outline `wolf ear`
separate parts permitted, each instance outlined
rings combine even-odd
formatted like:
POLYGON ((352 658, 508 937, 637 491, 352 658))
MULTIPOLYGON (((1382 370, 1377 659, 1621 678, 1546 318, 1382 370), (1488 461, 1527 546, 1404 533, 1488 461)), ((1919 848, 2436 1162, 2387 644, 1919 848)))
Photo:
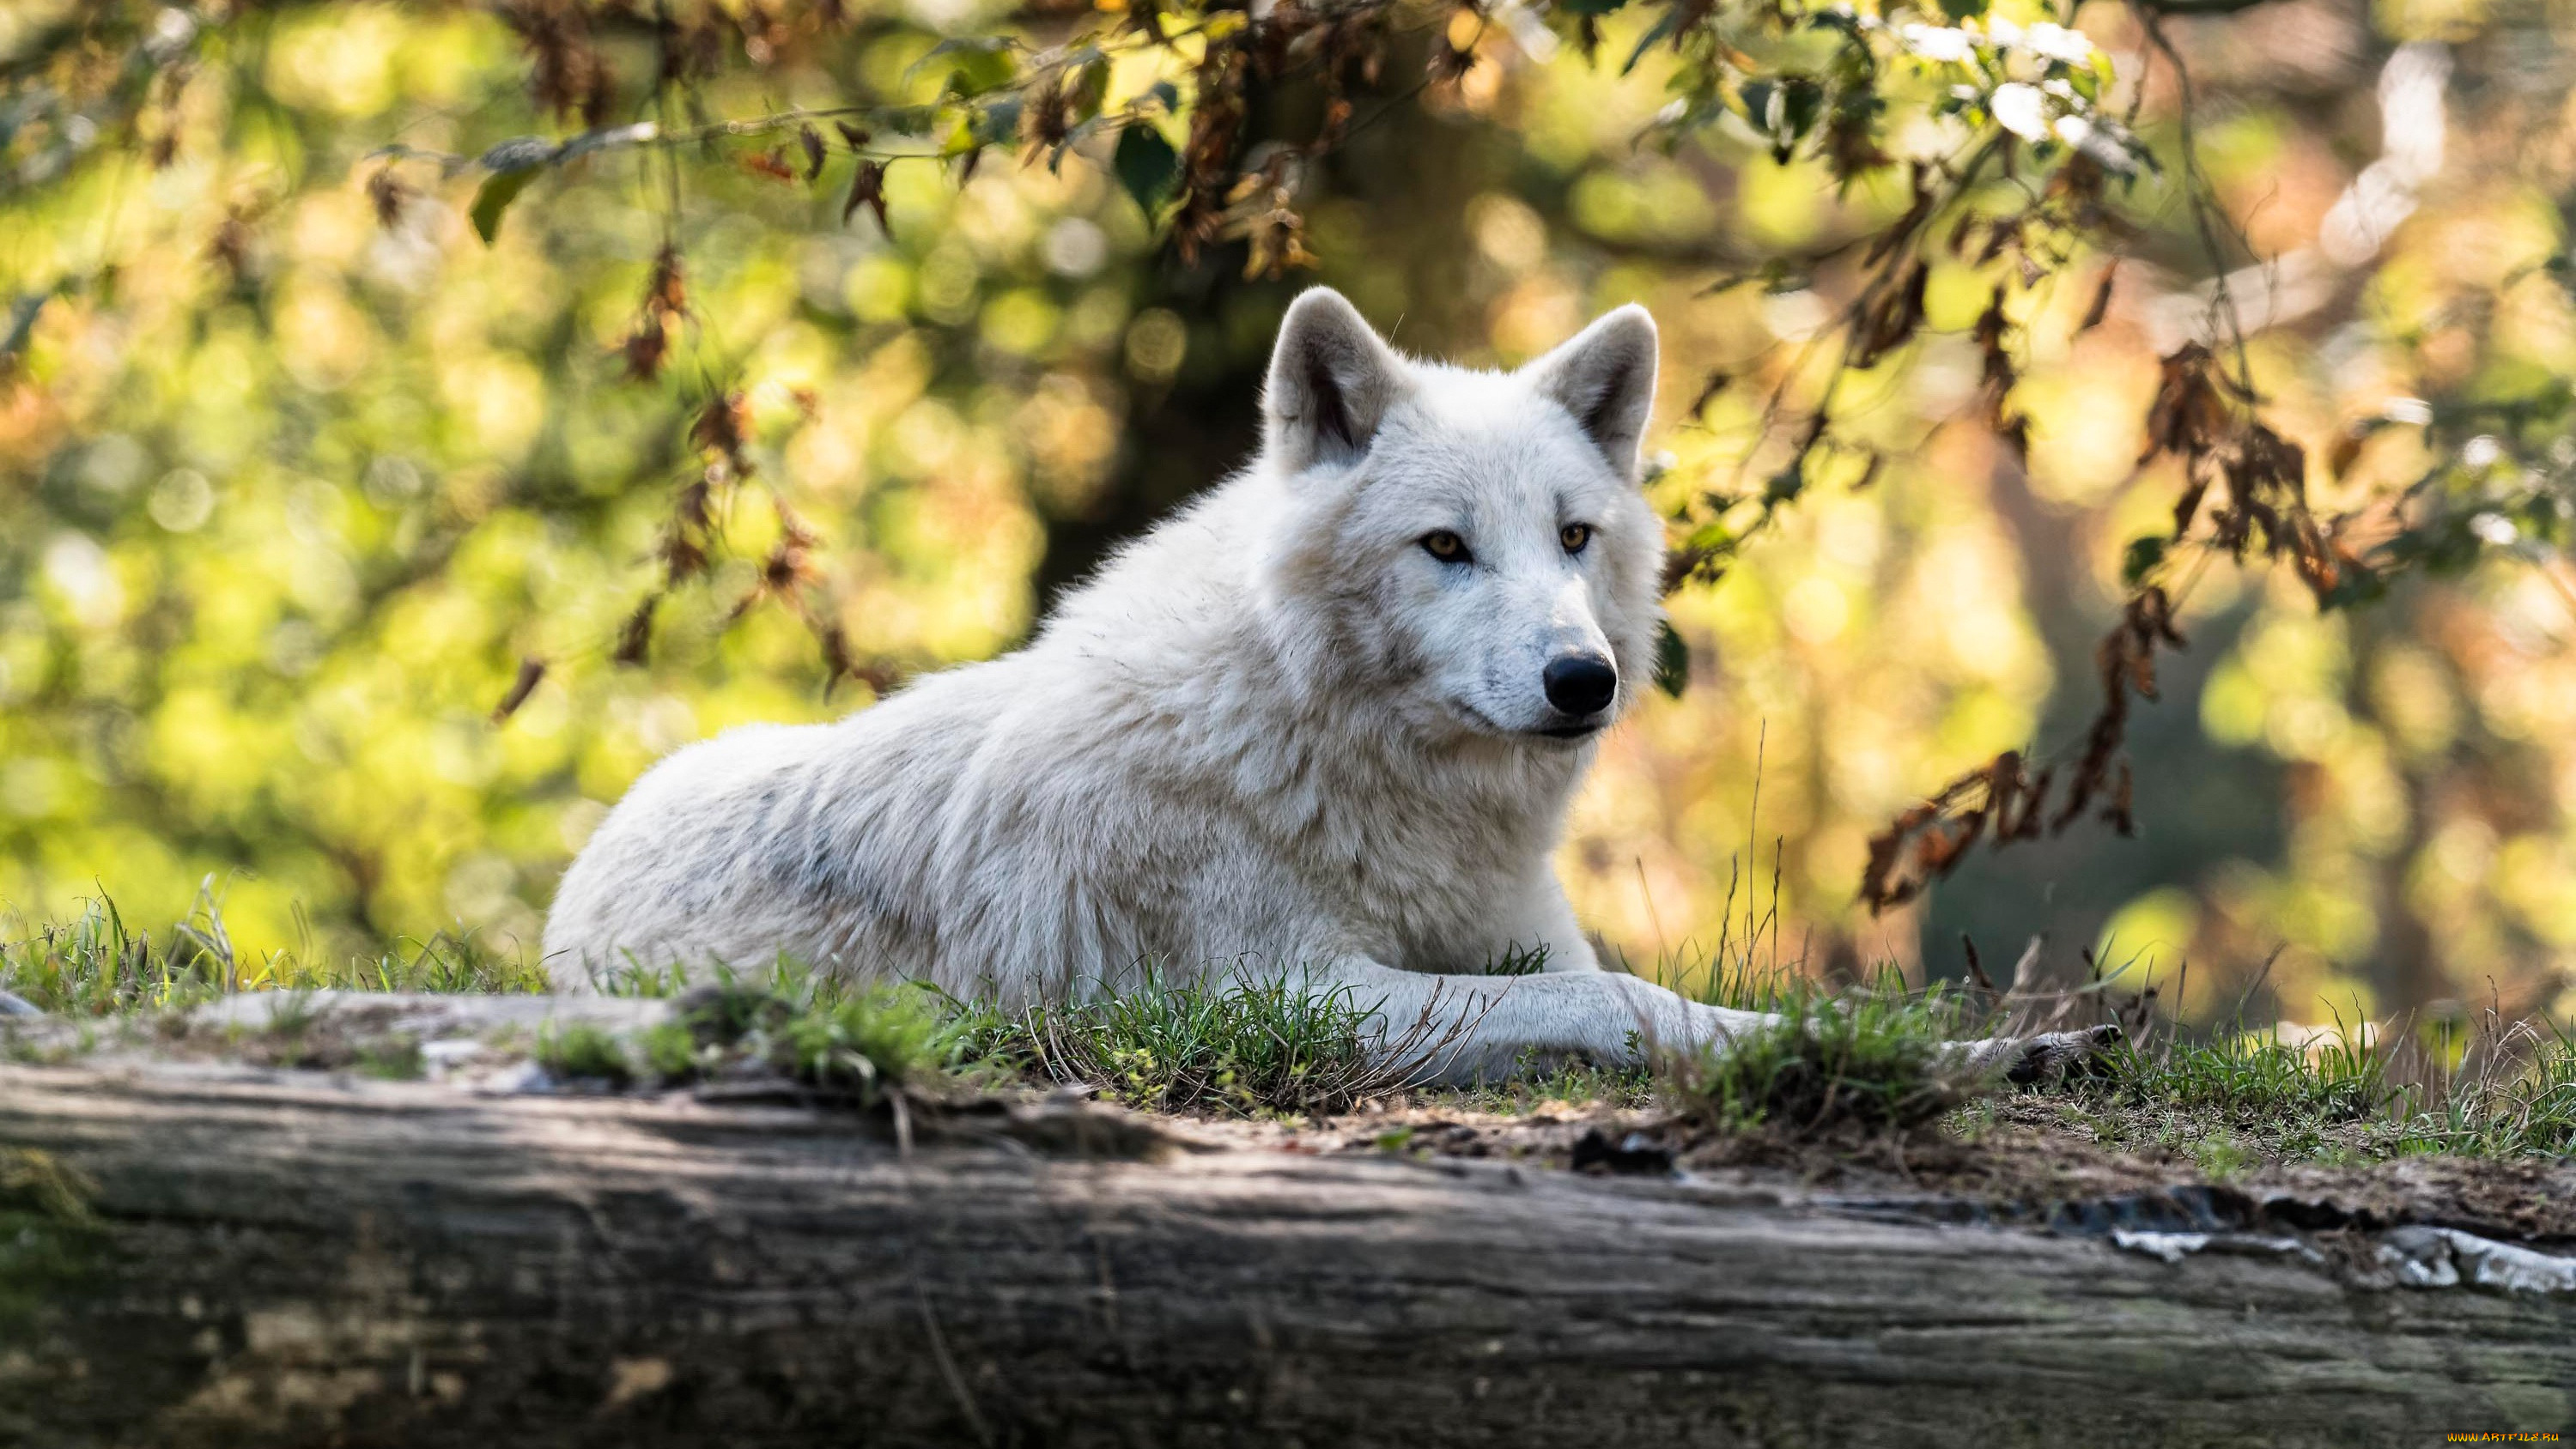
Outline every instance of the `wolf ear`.
POLYGON ((1655 325, 1644 307, 1632 303, 1610 312, 1526 368, 1541 394, 1564 406, 1622 478, 1633 480, 1638 476, 1640 445, 1654 402, 1658 365, 1658 337, 1655 325))
POLYGON ((1264 391, 1266 452, 1290 474, 1317 464, 1348 464, 1365 454, 1386 412, 1404 386, 1405 365, 1340 293, 1318 286, 1302 293, 1290 306, 1283 321, 1264 391))

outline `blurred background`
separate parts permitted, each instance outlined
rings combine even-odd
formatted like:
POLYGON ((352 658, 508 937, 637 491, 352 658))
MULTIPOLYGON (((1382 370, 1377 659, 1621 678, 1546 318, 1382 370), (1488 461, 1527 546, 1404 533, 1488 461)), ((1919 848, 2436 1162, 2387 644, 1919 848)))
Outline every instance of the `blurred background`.
MULTIPOLYGON (((149 926, 186 915, 210 877, 237 943, 254 952, 365 953, 398 936, 461 928, 532 954, 555 878, 612 802, 660 754, 753 720, 821 720, 864 707, 907 674, 986 657, 1025 639, 1055 590, 1237 464, 1254 442, 1257 382, 1285 302, 1302 286, 1346 291, 1402 349, 1478 365, 1517 364, 1629 300, 1664 329, 1659 502, 1745 467, 1764 394, 1840 303, 1776 264, 1826 253, 1904 208, 1903 173, 1848 187, 1744 126, 1704 128, 1672 145, 1640 144, 1671 99, 1672 57, 1621 65, 1652 15, 1603 20, 1597 60, 1509 8, 1399 46, 1301 192, 1303 265, 1268 273, 1241 240, 1191 256, 1159 234, 1097 148, 885 170, 883 220, 846 209, 847 167, 805 184, 805 160, 734 145, 665 168, 653 152, 605 153, 537 176, 486 243, 473 178, 407 162, 384 184, 385 147, 467 154, 578 126, 532 95, 529 13, 413 4, 136 8, 123 39, 65 46, 78 0, 23 0, 0 14, 0 897, 17 914, 1 930, 75 913, 87 896, 149 926), (674 496, 700 474, 692 433, 710 398, 737 392, 749 475, 710 524, 723 542, 704 574, 670 589, 637 664, 619 662, 635 612, 665 577, 674 496), (631 356, 654 259, 668 240, 686 258, 665 356, 640 369, 631 356), (88 120, 76 98, 151 86, 126 132, 88 120), (148 50, 155 34, 186 50, 185 65, 85 78, 148 50), (1420 82, 1437 36, 1462 41, 1472 64, 1435 85, 1420 82), (828 688, 823 633, 836 624, 855 675, 828 688), (784 539, 810 588, 763 589, 784 539), (500 723, 525 659, 545 662, 525 701, 500 723)), ((2136 835, 2102 829, 1983 851, 1913 904, 1874 917, 1854 905, 1867 838, 1926 792, 1999 751, 2080 737, 2099 692, 2095 641, 2117 616, 2124 542, 2170 515, 2178 465, 2139 467, 2159 359, 2189 336, 2212 265, 2180 200, 2175 69, 2150 57, 2135 16, 2095 2, 2071 17, 2117 77, 2110 103, 2167 162, 2115 199, 2119 242, 2099 325, 2081 325, 2115 256, 2077 254, 2043 290, 2015 400, 2029 420, 2027 464, 1964 409, 1989 285, 1972 259, 1934 267, 1924 294, 1932 334, 1840 409, 1888 460, 1865 482, 1833 474, 1783 510, 1715 582, 1669 602, 1691 658, 1679 697, 1657 694, 1605 747, 1575 816, 1562 870, 1583 917, 1639 971, 1742 941, 1750 908, 1766 952, 1820 975, 1893 962, 1918 980, 1958 975, 1963 932, 1991 972, 2037 933, 2071 973, 2085 946, 2208 1017, 2248 1001, 2295 1022, 2471 1010, 2564 1011, 2576 960, 2576 591, 2549 550, 2501 548, 2465 569, 2322 615, 2286 570, 2224 563, 2197 572, 2179 614, 2189 645, 2139 709, 2136 835)), ((2305 446, 2319 503, 2405 489, 2435 467, 2421 434, 2371 424, 2479 388, 2565 395, 2576 323, 2562 282, 2576 145, 2566 7, 2503 0, 2286 0, 2168 27, 2190 62, 2201 164, 2257 259, 2231 277, 2265 417, 2305 446)), ((760 65, 710 77, 695 93, 709 116, 932 99, 946 72, 920 64, 945 35, 1023 34, 1073 22, 976 0, 771 8, 760 65)), ((578 98, 591 121, 650 115, 651 56, 601 52, 617 64, 578 98)), ((1246 77, 1250 134, 1307 135, 1325 99, 1246 77)))

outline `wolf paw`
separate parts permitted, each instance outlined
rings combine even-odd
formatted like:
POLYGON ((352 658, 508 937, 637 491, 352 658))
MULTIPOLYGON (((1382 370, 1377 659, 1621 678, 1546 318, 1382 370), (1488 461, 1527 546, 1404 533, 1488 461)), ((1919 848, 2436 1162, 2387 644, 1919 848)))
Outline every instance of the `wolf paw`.
POLYGON ((2107 1075, 2108 1065, 2103 1053, 2124 1038, 2121 1028, 2109 1023, 2081 1030, 2038 1034, 2012 1043, 2013 1052, 2005 1076, 2015 1086, 2061 1081, 2071 1077, 2107 1075))

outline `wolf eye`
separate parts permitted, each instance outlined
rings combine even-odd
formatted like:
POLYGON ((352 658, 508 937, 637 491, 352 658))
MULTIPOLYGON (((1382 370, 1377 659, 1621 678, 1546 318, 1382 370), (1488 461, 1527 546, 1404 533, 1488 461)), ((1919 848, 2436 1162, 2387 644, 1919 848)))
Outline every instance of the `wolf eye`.
POLYGON ((1446 563, 1467 563, 1472 558, 1462 538, 1450 530, 1437 530, 1423 537, 1420 541, 1422 547, 1436 559, 1446 563))
POLYGON ((1560 531, 1560 543, 1567 554, 1580 554, 1591 540, 1594 532, 1591 525, 1576 523, 1565 525, 1560 531))

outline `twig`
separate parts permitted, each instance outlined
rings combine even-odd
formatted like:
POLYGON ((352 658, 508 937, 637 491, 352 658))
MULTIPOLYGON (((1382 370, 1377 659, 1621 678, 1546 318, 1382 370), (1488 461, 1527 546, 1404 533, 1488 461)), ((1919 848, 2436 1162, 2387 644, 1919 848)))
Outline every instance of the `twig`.
POLYGON ((978 1443, 989 1447, 995 1442, 992 1433, 979 1412, 948 1348, 925 1291, 916 1280, 914 1287, 916 1303, 937 1366, 965 1416, 978 1443))

